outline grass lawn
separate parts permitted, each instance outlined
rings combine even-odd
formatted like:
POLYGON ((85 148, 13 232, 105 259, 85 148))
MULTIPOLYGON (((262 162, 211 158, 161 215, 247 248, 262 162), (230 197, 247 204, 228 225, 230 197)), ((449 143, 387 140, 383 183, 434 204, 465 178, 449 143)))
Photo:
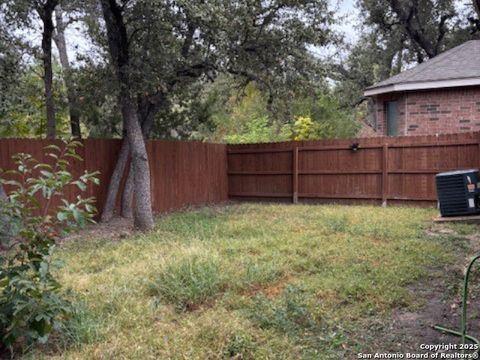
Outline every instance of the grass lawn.
POLYGON ((389 208, 359 206, 242 204, 215 208, 206 208, 160 217, 152 233, 113 242, 106 239, 85 239, 65 244, 57 254, 66 263, 60 274, 61 283, 73 290, 75 301, 82 305, 81 320, 77 326, 76 343, 58 352, 38 351, 28 354, 27 358, 178 359, 232 358, 239 359, 324 359, 355 358, 356 352, 369 350, 371 339, 382 335, 374 332, 372 325, 388 321, 395 309, 415 310, 423 306, 423 300, 414 294, 412 286, 420 281, 428 281, 430 270, 439 264, 453 263, 458 253, 458 244, 453 244, 449 236, 427 236, 426 231, 431 225, 430 220, 436 213, 435 209, 389 208))

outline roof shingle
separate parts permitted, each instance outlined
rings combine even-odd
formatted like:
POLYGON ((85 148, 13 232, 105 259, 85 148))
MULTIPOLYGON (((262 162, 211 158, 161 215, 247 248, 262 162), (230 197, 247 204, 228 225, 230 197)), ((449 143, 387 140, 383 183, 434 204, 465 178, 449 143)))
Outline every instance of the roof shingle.
POLYGON ((472 40, 466 42, 439 55, 413 68, 407 70, 367 88, 367 90, 379 88, 391 85, 412 83, 434 81, 459 79, 476 78, 480 77, 480 40, 472 40))

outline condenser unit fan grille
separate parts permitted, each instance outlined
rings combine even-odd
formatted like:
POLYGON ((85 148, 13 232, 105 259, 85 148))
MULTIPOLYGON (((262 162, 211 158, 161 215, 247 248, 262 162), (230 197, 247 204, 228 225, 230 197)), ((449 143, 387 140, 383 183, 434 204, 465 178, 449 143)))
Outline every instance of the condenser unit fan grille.
POLYGON ((478 171, 471 170, 469 171, 438 174, 436 178, 437 191, 441 214, 445 216, 463 215, 477 213, 478 211, 475 198, 476 192, 476 184, 478 180, 478 171), (475 187, 475 192, 470 191, 467 185, 475 187))

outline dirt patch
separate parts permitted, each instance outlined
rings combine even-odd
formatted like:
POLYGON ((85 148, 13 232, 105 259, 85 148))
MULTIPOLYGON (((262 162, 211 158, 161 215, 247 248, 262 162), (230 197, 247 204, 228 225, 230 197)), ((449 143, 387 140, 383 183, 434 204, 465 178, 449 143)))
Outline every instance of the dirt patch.
POLYGON ((289 283, 289 279, 288 278, 284 279, 284 280, 270 286, 266 287, 260 292, 267 297, 267 298, 272 299, 276 298, 282 293, 289 283))
POLYGON ((117 217, 106 223, 98 223, 90 225, 83 229, 75 232, 61 239, 58 243, 63 243, 75 241, 79 241, 86 238, 90 238, 110 240, 121 240, 129 237, 135 232, 132 220, 121 217, 117 217))
MULTIPOLYGON (((480 253, 480 232, 470 235, 462 236, 449 229, 435 226, 426 233, 431 237, 448 235, 455 239, 462 238, 468 240, 468 250, 462 250, 463 255, 459 255, 456 263, 448 266, 441 266, 431 269, 429 278, 416 284, 410 288, 414 294, 415 298, 420 300, 419 310, 409 311, 400 309, 394 312, 389 323, 379 320, 369 325, 369 329, 360 335, 357 344, 367 344, 368 349, 361 349, 362 352, 373 352, 426 353, 420 348, 420 344, 461 344, 461 338, 446 334, 433 329, 433 325, 441 325, 454 330, 460 330, 462 305, 461 291, 463 287, 464 270, 473 255, 480 253)), ((480 334, 480 304, 478 300, 480 291, 480 266, 478 263, 471 275, 469 284, 468 319, 468 333, 478 338, 480 334)))
MULTIPOLYGON (((424 303, 418 311, 396 311, 392 317, 392 321, 390 325, 391 335, 400 340, 397 351, 405 351, 420 352, 420 344, 429 344, 458 343, 460 338, 446 334, 443 334, 433 329, 433 325, 442 325, 454 329, 460 329, 460 323, 461 301, 457 294, 459 285, 460 287, 463 279, 462 272, 456 267, 444 267, 446 268, 434 270, 428 281, 414 286, 412 289, 416 297, 423 300, 424 303), (454 288, 449 288, 449 284, 454 284, 454 288)), ((473 307, 480 309, 477 304, 470 304, 470 313, 473 307)))
MULTIPOLYGON (((131 236, 135 231, 132 219, 128 219, 123 217, 118 216, 113 218, 107 223, 97 223, 90 225, 83 229, 67 236, 59 240, 58 243, 61 244, 66 242, 75 241, 85 238, 90 238, 110 240, 116 241, 125 239, 131 236)), ((228 201, 218 204, 189 205, 182 208, 163 212, 159 214, 156 214, 156 218, 175 213, 176 214, 187 212, 200 208, 223 209, 228 205, 235 203, 233 202, 228 201)))
POLYGON ((254 286, 243 292, 243 296, 252 297, 256 295, 262 295, 270 299, 274 299, 281 295, 287 286, 291 283, 292 278, 291 276, 287 276, 274 283, 258 285, 254 286))

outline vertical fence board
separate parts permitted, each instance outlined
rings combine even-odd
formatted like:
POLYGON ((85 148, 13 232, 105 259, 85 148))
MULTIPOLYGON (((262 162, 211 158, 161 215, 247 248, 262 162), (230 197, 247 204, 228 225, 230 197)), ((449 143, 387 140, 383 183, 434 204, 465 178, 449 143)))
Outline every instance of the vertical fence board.
POLYGON ((383 144, 382 159, 382 206, 386 206, 389 193, 389 175, 388 171, 389 165, 388 166, 389 160, 389 155, 388 150, 389 152, 388 144, 383 144))
POLYGON ((294 204, 298 203, 298 173, 298 160, 299 154, 298 147, 295 147, 292 151, 292 164, 293 162, 292 171, 292 190, 293 194, 292 201, 294 204))

